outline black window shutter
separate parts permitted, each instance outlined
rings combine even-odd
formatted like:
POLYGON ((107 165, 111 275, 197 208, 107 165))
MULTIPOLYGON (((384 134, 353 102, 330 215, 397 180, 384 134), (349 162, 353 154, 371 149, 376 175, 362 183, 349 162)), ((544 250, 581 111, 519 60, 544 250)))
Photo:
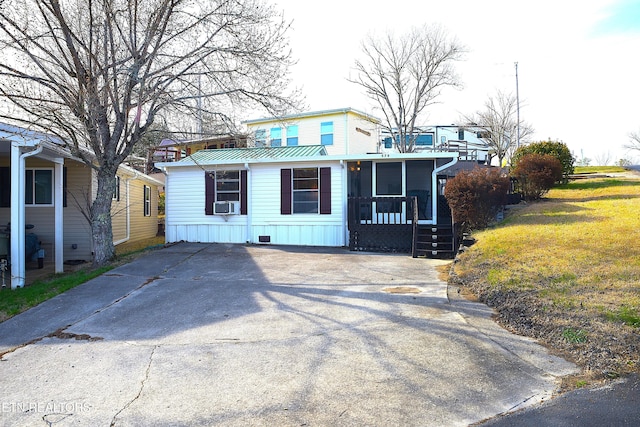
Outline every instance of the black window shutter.
POLYGON ((292 213, 292 187, 291 189, 292 181, 292 169, 281 169, 281 215, 288 215, 292 213))
POLYGON ((331 214, 331 167, 321 167, 320 170, 320 214, 331 214))
POLYGON ((67 207, 67 167, 63 167, 63 207, 67 207))
POLYGON ((247 170, 241 170, 240 173, 240 215, 247 215, 248 204, 247 201, 247 170))
POLYGON ((205 171, 205 215, 214 215, 213 207, 215 200, 215 172, 205 171))
POLYGON ((11 194, 11 184, 10 167, 0 167, 0 207, 10 207, 11 194))

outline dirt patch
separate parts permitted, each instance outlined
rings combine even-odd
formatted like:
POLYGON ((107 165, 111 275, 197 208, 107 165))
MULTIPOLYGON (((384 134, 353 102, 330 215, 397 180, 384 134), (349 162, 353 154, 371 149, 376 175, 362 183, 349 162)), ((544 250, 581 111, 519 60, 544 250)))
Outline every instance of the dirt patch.
POLYGON ((505 328, 513 333, 534 338, 552 353, 571 361, 581 368, 581 373, 564 379, 561 387, 565 390, 595 384, 627 374, 640 371, 640 332, 637 328, 585 315, 579 310, 564 310, 553 305, 540 298, 532 291, 498 291, 483 283, 479 272, 462 280, 452 272, 449 279, 449 284, 460 287, 460 294, 472 300, 477 300, 486 304, 496 310, 495 320, 505 328))
POLYGON ((388 293, 397 294, 417 294, 421 292, 421 290, 417 288, 413 287, 401 286, 396 287, 384 288, 383 291, 388 293))
POLYGON ((84 341, 99 341, 104 339, 101 337, 93 337, 87 334, 77 334, 66 332, 62 329, 58 329, 58 330, 47 336, 49 337, 53 337, 61 339, 72 339, 84 341))

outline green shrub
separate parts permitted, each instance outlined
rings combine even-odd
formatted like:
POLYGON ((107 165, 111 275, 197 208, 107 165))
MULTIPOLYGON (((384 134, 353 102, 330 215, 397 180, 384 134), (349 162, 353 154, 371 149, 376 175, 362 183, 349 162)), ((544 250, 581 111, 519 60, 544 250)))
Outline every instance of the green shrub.
POLYGON ((528 154, 520 158, 516 166, 512 171, 512 175, 517 181, 517 187, 525 200, 534 200, 539 199, 552 188, 554 184, 562 179, 562 166, 559 160, 553 156, 545 154, 528 154))
POLYGON ((566 144, 558 141, 552 141, 550 140, 533 143, 519 147, 511 158, 511 167, 515 168, 521 159, 528 154, 545 154, 553 156, 561 163, 562 175, 559 180, 565 183, 568 182, 568 176, 574 173, 574 164, 575 160, 566 144))
POLYGON ((446 199, 449 205, 455 223, 460 225, 460 231, 466 231, 484 228, 494 221, 498 212, 506 202, 508 192, 510 184, 509 178, 503 175, 500 169, 494 168, 482 168, 478 167, 471 171, 463 171, 447 182, 444 193, 446 199))

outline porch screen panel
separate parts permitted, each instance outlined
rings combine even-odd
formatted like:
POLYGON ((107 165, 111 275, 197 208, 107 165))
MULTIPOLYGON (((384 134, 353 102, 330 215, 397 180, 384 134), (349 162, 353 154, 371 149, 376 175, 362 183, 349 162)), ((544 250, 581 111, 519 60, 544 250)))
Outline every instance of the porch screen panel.
POLYGON ((400 162, 376 163, 376 195, 402 195, 402 163, 400 162))

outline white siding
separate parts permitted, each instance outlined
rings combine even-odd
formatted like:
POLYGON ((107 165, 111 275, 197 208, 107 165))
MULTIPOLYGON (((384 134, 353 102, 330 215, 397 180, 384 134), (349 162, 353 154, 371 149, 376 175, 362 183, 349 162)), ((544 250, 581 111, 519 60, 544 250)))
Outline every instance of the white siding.
POLYGON ((342 167, 335 161, 331 164, 290 163, 261 165, 253 164, 248 174, 249 192, 248 215, 229 215, 226 222, 223 216, 205 215, 205 196, 204 171, 199 168, 180 168, 170 169, 166 181, 166 226, 165 233, 167 242, 187 241, 195 242, 244 243, 259 243, 259 236, 270 236, 270 244, 324 246, 345 246, 345 225, 344 217, 342 167), (280 215, 280 168, 311 167, 322 167, 331 166, 331 214, 302 214, 280 215))
POLYGON ((165 188, 166 200, 165 212, 166 216, 165 236, 167 242, 187 241, 193 242, 245 243, 247 239, 247 216, 241 215, 232 215, 225 217, 217 215, 205 215, 205 190, 204 171, 198 167, 186 169, 172 170, 166 178, 165 188))

